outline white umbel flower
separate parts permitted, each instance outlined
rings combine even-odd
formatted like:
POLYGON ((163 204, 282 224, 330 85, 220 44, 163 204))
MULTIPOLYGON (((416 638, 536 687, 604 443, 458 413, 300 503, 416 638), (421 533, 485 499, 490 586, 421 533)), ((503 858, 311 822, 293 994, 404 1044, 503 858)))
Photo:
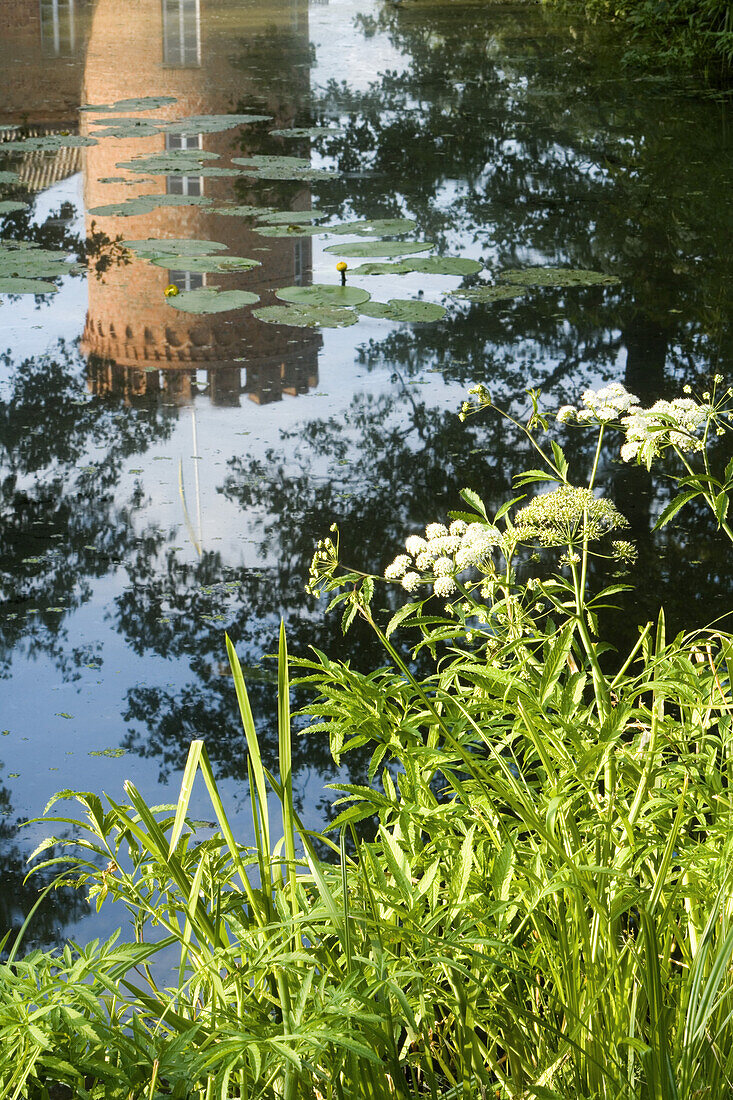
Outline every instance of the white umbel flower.
POLYGON ((445 525, 438 523, 431 523, 426 526, 426 537, 429 542, 448 535, 449 533, 448 529, 445 525))
POLYGON ((421 579, 419 573, 412 571, 408 571, 402 579, 402 587, 409 592, 415 592, 420 585, 421 579))
POLYGON ((397 580, 403 577, 407 570, 412 566, 412 559, 407 555, 399 555, 394 560, 385 570, 384 575, 387 580, 397 580))
POLYGON ((453 559, 447 556, 441 556, 434 562, 433 571, 436 576, 449 576, 453 574, 455 567, 453 559))
POLYGON ((448 576, 439 576, 435 579, 434 586, 434 591, 435 595, 445 598, 449 597, 457 591, 457 587, 452 577, 448 576))
POLYGON ((415 557, 427 548, 427 541, 421 536, 413 534, 409 536, 406 540, 405 546, 408 553, 415 557))

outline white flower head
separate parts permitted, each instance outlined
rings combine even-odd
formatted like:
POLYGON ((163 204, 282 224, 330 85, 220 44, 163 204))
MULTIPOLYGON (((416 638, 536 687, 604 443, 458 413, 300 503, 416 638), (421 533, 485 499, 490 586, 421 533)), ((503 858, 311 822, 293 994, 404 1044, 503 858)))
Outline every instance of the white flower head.
POLYGON ((463 519, 458 519, 451 522, 449 529, 449 534, 452 536, 456 536, 460 538, 465 532, 467 528, 467 524, 463 519))
POLYGON ((441 556, 433 563, 433 571, 436 576, 451 576, 455 570, 455 565, 453 559, 447 556, 441 556))
POLYGON ((402 579, 402 587, 409 592, 415 592, 420 585, 421 581, 419 573, 412 571, 408 571, 402 579))
POLYGON ((566 423, 574 419, 577 415, 577 411, 575 407, 570 405, 564 405, 559 408, 555 418, 562 423, 566 423))
POLYGON ((412 566, 412 559, 407 555, 399 555, 394 560, 385 570, 384 575, 387 580, 397 580, 403 577, 407 570, 412 566))
POLYGON ((427 541, 421 536, 413 534, 406 539, 405 547, 408 553, 415 557, 427 548, 427 541))
POLYGON ((448 528, 444 525, 439 523, 431 523, 426 526, 426 537, 429 542, 447 535, 449 534, 448 528))
POLYGON ((447 599, 457 591, 457 587, 452 577, 448 576, 440 576, 435 579, 434 586, 434 594, 447 599))
POLYGON ((633 394, 628 392, 620 382, 613 382, 598 390, 587 389, 582 395, 583 409, 578 414, 578 419, 583 421, 594 420, 601 424, 609 423, 638 408, 638 398, 633 394))

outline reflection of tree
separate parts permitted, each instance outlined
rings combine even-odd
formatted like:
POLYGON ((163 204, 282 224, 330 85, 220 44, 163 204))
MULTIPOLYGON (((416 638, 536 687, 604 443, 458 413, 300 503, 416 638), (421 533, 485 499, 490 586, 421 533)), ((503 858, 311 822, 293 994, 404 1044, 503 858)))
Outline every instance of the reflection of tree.
MULTIPOLYGON (((0 784, 0 938, 8 931, 10 935, 6 950, 11 947, 27 915, 37 900, 40 892, 55 876, 53 871, 42 872, 28 878, 27 851, 19 842, 21 820, 11 820, 12 808, 10 792, 0 784)), ((80 892, 64 887, 51 892, 38 907, 26 931, 22 943, 22 953, 36 947, 60 946, 64 940, 64 926, 81 918, 89 912, 88 903, 80 892)))
POLYGON ((620 347, 628 350, 628 374, 639 389, 660 389, 666 372, 686 372, 733 359, 730 323, 731 273, 729 252, 718 245, 730 235, 729 174, 725 158, 709 155, 724 142, 720 109, 706 101, 676 100, 671 86, 637 83, 631 93, 619 71, 619 45, 594 29, 573 27, 573 48, 568 50, 568 19, 546 10, 493 11, 491 19, 478 20, 472 10, 438 6, 418 13, 384 4, 378 20, 361 19, 364 34, 385 33, 403 57, 404 68, 381 74, 366 92, 355 92, 346 81, 328 85, 313 108, 345 115, 346 134, 321 141, 349 177, 341 185, 341 204, 366 217, 406 210, 418 219, 420 232, 446 249, 478 248, 490 272, 542 262, 610 271, 622 278, 621 288, 600 293, 544 291, 501 305, 458 310, 440 332, 401 332, 370 347, 366 362, 425 363, 426 354, 453 377, 452 361, 462 360, 470 377, 505 367, 534 381, 538 363, 566 360, 568 377, 580 361, 593 371, 611 374, 620 347))
POLYGON ((91 581, 106 574, 110 566, 132 550, 149 552, 164 536, 161 531, 134 533, 130 519, 141 502, 133 498, 123 507, 115 503, 113 494, 126 458, 145 450, 153 440, 167 437, 172 425, 155 406, 126 409, 85 397, 83 364, 73 349, 61 343, 52 353, 15 364, 8 353, 0 361, 11 372, 0 397, 0 516, 0 592, 6 609, 0 622, 0 667, 6 667, 15 648, 47 652, 67 676, 73 674, 75 656, 68 652, 64 623, 67 614, 90 597, 91 581))

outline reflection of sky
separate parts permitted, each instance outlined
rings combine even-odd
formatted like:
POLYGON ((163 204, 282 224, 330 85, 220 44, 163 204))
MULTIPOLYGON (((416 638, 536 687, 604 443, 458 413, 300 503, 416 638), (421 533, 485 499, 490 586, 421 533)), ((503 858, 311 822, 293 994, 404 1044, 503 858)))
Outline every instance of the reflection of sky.
MULTIPOLYGON (((33 357, 45 351, 49 344, 59 339, 70 341, 77 339, 83 330, 87 304, 87 287, 83 278, 73 276, 61 281, 59 291, 37 302, 33 295, 19 295, 12 304, 4 297, 0 299, 0 351, 11 347, 16 359, 33 357)), ((62 203, 70 203, 75 211, 75 217, 68 225, 68 230, 84 238, 84 218, 82 200, 82 175, 78 174, 61 181, 36 197, 34 203, 34 222, 40 225, 53 213, 57 213, 62 203)))
POLYGON ((316 63, 312 71, 311 85, 323 89, 330 80, 345 81, 356 91, 365 91, 380 72, 389 71, 402 72, 407 66, 407 60, 383 35, 377 34, 369 38, 354 29, 354 22, 358 15, 377 17, 380 3, 365 3, 360 0, 329 0, 328 4, 311 4, 309 8, 309 36, 316 49, 316 63))

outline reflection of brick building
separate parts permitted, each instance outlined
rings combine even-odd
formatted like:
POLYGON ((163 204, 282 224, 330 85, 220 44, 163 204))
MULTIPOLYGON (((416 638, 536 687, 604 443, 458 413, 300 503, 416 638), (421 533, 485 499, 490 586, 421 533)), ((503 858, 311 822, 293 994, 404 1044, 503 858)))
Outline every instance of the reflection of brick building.
MULTIPOLYGON (((207 371, 207 391, 215 404, 237 404, 242 391, 260 403, 304 391, 316 384, 319 335, 309 330, 280 330, 256 320, 249 309, 199 316, 175 310, 162 293, 172 276, 167 270, 133 258, 131 263, 113 266, 99 279, 89 276, 89 308, 82 347, 90 362, 90 386, 97 392, 115 391, 130 399, 163 391, 175 400, 190 401, 196 370, 207 371), (237 360, 245 361, 246 383, 242 388, 237 360)), ((280 25, 275 23, 275 41, 307 44, 307 0, 281 0, 266 7, 267 27, 258 26, 258 4, 228 0, 127 0, 123 9, 117 0, 97 0, 89 40, 83 94, 85 102, 101 104, 148 95, 176 96, 177 102, 157 111, 126 114, 166 119, 255 109, 275 116, 268 128, 292 125, 301 99, 308 88, 308 68, 294 67, 283 84, 282 64, 276 54, 269 61, 281 73, 270 101, 262 99, 262 73, 255 86, 240 58, 239 45, 273 33, 273 22, 281 11, 280 25)), ((189 282, 255 291, 267 303, 271 289, 310 279, 311 241, 269 238, 254 234, 248 221, 206 212, 205 206, 160 207, 151 213, 129 217, 87 215, 87 231, 114 238, 181 237, 224 242, 232 254, 260 259, 261 267, 236 275, 189 276, 189 282)), ((265 199, 242 190, 247 183, 230 178, 141 176, 119 169, 118 164, 139 155, 166 151, 166 134, 143 138, 105 138, 85 151, 85 204, 88 210, 142 195, 169 192, 206 195, 216 202, 262 203, 265 199)), ((226 164, 230 155, 247 153, 247 128, 184 136, 183 145, 219 153, 226 164)), ((292 207, 303 209, 311 202, 305 187, 296 196, 292 207)), ((93 131, 99 114, 84 112, 83 132, 93 131)), ((168 147, 182 141, 168 137, 168 147)))
POLYGON ((0 5, 0 72, 4 75, 0 92, 0 132, 5 126, 26 124, 52 129, 65 123, 75 125, 83 78, 85 45, 92 0, 1 0, 0 5))

